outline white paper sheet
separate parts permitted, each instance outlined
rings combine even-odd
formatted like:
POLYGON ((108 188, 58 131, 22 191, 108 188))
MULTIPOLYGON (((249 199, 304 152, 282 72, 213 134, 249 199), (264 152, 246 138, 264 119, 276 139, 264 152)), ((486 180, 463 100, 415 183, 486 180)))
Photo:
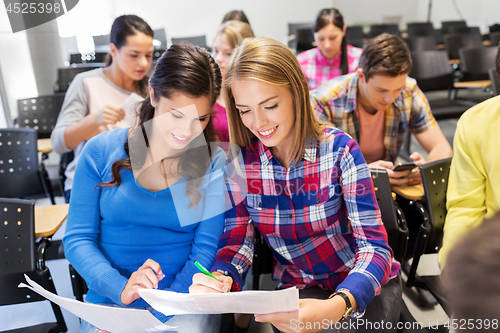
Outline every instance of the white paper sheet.
POLYGON ((297 288, 293 287, 292 288, 276 291, 248 291, 224 293, 202 294, 193 294, 177 293, 169 291, 149 289, 141 289, 138 291, 141 297, 147 301, 153 308, 166 315, 191 314, 197 313, 202 314, 238 313, 257 314, 263 314, 279 312, 287 312, 299 310, 299 293, 297 288))
POLYGON ((20 283, 18 287, 26 287, 36 292, 81 318, 99 328, 115 333, 163 332, 176 329, 174 327, 168 326, 162 323, 157 319, 147 310, 123 308, 85 303, 75 300, 58 296, 46 290, 35 282, 25 275, 28 284, 20 283))

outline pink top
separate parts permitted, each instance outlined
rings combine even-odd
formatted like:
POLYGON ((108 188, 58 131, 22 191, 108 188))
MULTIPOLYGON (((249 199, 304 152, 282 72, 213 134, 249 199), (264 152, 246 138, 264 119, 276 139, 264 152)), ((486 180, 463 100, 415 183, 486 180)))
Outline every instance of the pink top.
MULTIPOLYGON (((342 75, 340 66, 341 58, 341 50, 333 59, 328 59, 322 55, 318 47, 300 53, 297 57, 298 61, 307 80, 308 81, 309 89, 312 90, 316 88, 326 81, 342 75)), ((347 44, 348 73, 354 72, 358 67, 359 60, 362 50, 347 44)))
POLYGON ((216 103, 213 108, 212 119, 215 133, 218 138, 218 141, 223 142, 229 142, 228 122, 226 113, 226 109, 222 106, 220 104, 216 103))
POLYGON ((360 126, 360 134, 359 145, 361 152, 365 159, 367 164, 380 160, 383 160, 385 150, 384 141, 385 111, 381 110, 377 111, 374 115, 368 114, 358 102, 358 114, 360 126))

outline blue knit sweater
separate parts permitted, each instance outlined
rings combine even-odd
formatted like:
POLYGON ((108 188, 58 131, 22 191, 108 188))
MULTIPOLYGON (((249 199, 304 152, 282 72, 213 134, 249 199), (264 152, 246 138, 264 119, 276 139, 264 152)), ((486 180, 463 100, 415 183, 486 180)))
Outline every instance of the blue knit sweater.
MULTIPOLYGON (((112 180, 111 167, 114 161, 127 157, 123 146, 128 134, 128 128, 105 132, 89 140, 82 153, 76 169, 67 222, 64 244, 66 257, 87 282, 89 291, 85 300, 92 303, 112 303, 124 306, 120 299, 121 293, 131 275, 149 258, 159 263, 165 276, 159 283, 159 289, 186 293, 191 284, 193 274, 199 272, 193 263, 195 259, 206 267, 211 267, 216 253, 219 238, 223 230, 224 184, 220 171, 225 164, 225 154, 220 148, 216 151, 204 178, 198 189, 203 197, 195 208, 187 208, 190 203, 189 197, 185 193, 187 179, 183 178, 169 188, 156 192, 149 191, 137 183, 131 170, 121 170, 122 182, 119 187, 95 188, 98 183, 112 180), (187 226, 185 221, 192 221, 187 226)), ((134 307, 147 307, 148 303, 139 298, 129 306, 134 307)))

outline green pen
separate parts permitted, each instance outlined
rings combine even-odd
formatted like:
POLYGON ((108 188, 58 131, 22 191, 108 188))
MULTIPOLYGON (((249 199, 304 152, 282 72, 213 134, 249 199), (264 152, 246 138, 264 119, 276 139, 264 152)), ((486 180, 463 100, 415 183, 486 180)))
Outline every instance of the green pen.
MULTIPOLYGON (((195 260, 194 263, 197 268, 204 274, 213 278, 217 280, 217 278, 212 274, 201 264, 199 262, 195 260)), ((226 291, 229 292, 230 292, 230 290, 226 291)))

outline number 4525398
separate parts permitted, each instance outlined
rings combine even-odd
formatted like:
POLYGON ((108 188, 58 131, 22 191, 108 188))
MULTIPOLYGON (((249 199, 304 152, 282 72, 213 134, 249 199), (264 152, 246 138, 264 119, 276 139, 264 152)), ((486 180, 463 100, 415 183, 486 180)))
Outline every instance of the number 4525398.
POLYGON ((55 3, 53 4, 49 2, 45 3, 45 2, 36 3, 38 2, 33 2, 31 3, 8 3, 6 10, 8 13, 12 13, 19 14, 17 13, 28 14, 34 14, 38 13, 41 14, 60 13, 62 9, 60 3, 55 3))
POLYGON ((456 330, 472 329, 477 330, 486 329, 484 330, 493 329, 499 329, 499 320, 495 319, 489 320, 491 319, 448 319, 444 325, 445 328, 456 330))

